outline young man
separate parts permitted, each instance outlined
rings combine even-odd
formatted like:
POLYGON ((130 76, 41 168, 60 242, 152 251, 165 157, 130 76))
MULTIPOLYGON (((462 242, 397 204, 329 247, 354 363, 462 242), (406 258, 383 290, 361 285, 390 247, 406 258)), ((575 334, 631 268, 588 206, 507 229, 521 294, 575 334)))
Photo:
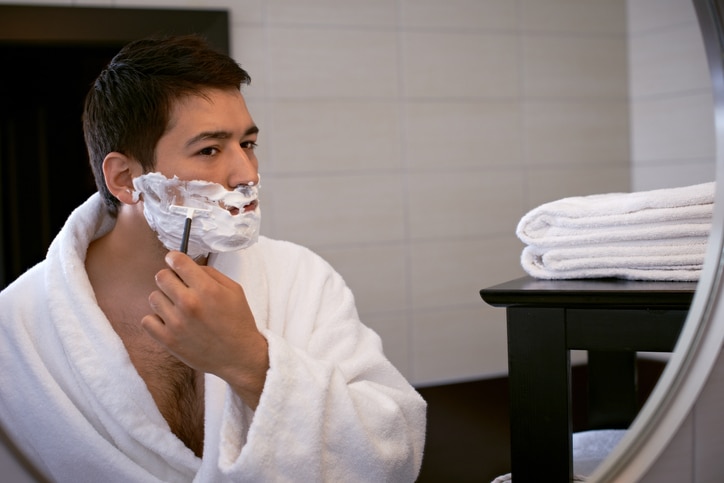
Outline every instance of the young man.
POLYGON ((259 237, 259 165, 254 151, 258 133, 239 88, 250 78, 231 58, 217 53, 195 36, 139 40, 124 47, 97 79, 85 100, 84 133, 99 192, 74 211, 52 244, 45 259, 0 293, 0 423, 24 455, 48 478, 59 481, 335 481, 414 481, 420 468, 425 434, 425 402, 383 355, 379 337, 359 321, 352 295, 339 275, 314 253, 294 244, 259 237))

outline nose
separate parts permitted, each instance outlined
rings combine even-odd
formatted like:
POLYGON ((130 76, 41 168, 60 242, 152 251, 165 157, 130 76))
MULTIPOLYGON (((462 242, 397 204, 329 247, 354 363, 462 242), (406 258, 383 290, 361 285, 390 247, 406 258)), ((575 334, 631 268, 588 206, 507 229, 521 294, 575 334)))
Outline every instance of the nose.
POLYGON ((260 174, 257 170, 257 175, 256 173, 257 178, 256 181, 253 181, 243 182, 236 186, 258 186, 260 183, 260 174))
POLYGON ((251 186, 258 185, 260 180, 260 176, 258 172, 258 165, 252 151, 251 155, 239 146, 239 150, 235 154, 229 176, 229 185, 232 189, 238 186, 251 186))
POLYGON ((257 178, 256 182, 254 181, 250 181, 245 185, 249 186, 253 186, 257 185, 257 187, 260 183, 260 174, 257 170, 257 178))

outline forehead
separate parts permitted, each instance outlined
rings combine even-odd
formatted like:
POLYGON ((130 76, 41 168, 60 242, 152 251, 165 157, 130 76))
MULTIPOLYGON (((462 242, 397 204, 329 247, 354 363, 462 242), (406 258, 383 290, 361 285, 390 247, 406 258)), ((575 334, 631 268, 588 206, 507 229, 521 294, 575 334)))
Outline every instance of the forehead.
POLYGON ((182 96, 173 103, 170 110, 167 132, 181 128, 185 130, 205 130, 211 128, 233 130, 240 129, 245 131, 253 122, 242 94, 238 89, 223 90, 219 89, 208 89, 201 92, 182 96))

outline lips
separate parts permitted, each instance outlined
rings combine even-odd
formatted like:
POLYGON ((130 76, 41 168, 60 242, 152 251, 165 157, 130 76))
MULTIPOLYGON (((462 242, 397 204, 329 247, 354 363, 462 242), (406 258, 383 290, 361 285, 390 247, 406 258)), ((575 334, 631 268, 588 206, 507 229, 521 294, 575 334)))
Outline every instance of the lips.
POLYGON ((253 211, 257 208, 258 204, 258 200, 254 200, 247 204, 243 207, 244 211, 244 212, 248 212, 253 211))
POLYGON ((255 210, 258 205, 258 200, 254 200, 244 204, 241 208, 231 206, 227 206, 220 204, 225 209, 233 216, 235 216, 242 212, 251 212, 255 210))

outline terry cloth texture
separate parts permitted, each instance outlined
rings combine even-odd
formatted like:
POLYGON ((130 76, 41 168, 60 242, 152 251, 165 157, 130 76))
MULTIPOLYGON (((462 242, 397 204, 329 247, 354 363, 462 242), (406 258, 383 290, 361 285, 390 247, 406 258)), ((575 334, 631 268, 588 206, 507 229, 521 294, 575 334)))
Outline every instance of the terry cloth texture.
POLYGON ((97 193, 75 211, 49 249, 46 260, 33 267, 0 294, 0 423, 25 456, 51 481, 84 482, 274 482, 313 481, 322 482, 415 481, 421 464, 425 433, 425 402, 383 354, 380 337, 359 321, 352 295, 339 274, 312 252, 295 244, 262 238, 247 250, 217 256, 212 265, 242 284, 259 329, 268 340, 270 365, 261 399, 253 412, 224 381, 210 374, 205 377, 205 431, 203 458, 199 458, 172 433, 114 329, 98 305, 83 264, 89 242, 108 231, 112 224, 97 193))
POLYGON ((713 213, 715 182, 689 186, 627 193, 613 193, 565 198, 538 206, 522 217, 516 229, 516 235, 525 245, 521 257, 521 265, 529 275, 542 279, 563 279, 612 277, 635 280, 680 281, 698 281, 704 261, 713 213))

